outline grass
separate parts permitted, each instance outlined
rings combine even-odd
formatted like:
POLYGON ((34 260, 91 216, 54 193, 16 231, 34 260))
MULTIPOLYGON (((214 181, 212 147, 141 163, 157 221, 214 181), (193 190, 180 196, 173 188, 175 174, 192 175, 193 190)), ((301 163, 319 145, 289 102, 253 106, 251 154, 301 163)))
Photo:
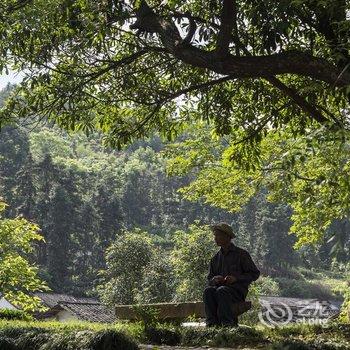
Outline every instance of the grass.
POLYGON ((67 323, 51 322, 41 322, 33 321, 29 322, 21 321, 0 321, 0 346, 1 350, 57 350, 69 349, 100 350, 108 349, 123 350, 138 350, 137 345, 132 336, 133 328, 128 326, 130 333, 128 334, 122 330, 122 325, 118 325, 119 327, 107 325, 82 322, 71 322, 67 323))
MULTIPOLYGON (((74 321, 63 323, 52 321, 42 321, 0 320, 0 350, 43 350, 82 349, 86 350, 105 349, 98 346, 104 342, 100 338, 107 339, 112 343, 118 343, 115 334, 125 335, 135 342, 130 344, 130 349, 135 349, 136 343, 177 345, 190 346, 225 347, 277 350, 350 350, 350 324, 336 322, 323 325, 292 324, 273 329, 259 325, 242 325, 238 328, 186 328, 174 323, 144 322, 118 322, 114 324, 104 324, 74 321), (21 347, 14 347, 12 339, 16 335, 24 334, 21 347), (32 338, 39 344, 43 344, 49 340, 50 345, 43 348, 28 345, 33 343, 32 338), (67 344, 74 344, 68 348, 67 344)), ((310 285, 316 286, 312 293, 327 291, 324 295, 330 298, 341 299, 344 293, 349 287, 347 280, 349 275, 326 271, 300 269, 296 291, 301 293, 300 297, 305 297, 306 292, 310 293, 310 285), (323 287, 318 291, 317 286, 323 287)), ((251 321, 254 314, 245 314, 251 321)), ((242 317, 241 322, 249 321, 242 317)), ((120 349, 126 350, 129 348, 124 346, 120 349)))
POLYGON ((44 349, 58 349, 59 342, 68 343, 73 340, 84 349, 91 349, 85 345, 90 343, 95 333, 104 335, 113 332, 125 334, 137 343, 144 343, 193 346, 230 347, 267 348, 273 350, 283 349, 287 350, 308 349, 342 350, 350 349, 350 324, 331 323, 324 325, 291 324, 286 326, 273 329, 259 325, 252 327, 242 325, 238 328, 212 328, 194 327, 189 328, 167 323, 158 323, 151 327, 146 327, 140 322, 131 323, 125 322, 120 322, 113 324, 100 324, 84 322, 69 322, 65 323, 51 322, 0 321, 0 335, 17 335, 26 331, 29 337, 35 337, 38 343, 45 342, 47 334, 56 334, 50 338, 52 345, 44 349), (79 340, 76 334, 80 334, 81 339, 79 340))

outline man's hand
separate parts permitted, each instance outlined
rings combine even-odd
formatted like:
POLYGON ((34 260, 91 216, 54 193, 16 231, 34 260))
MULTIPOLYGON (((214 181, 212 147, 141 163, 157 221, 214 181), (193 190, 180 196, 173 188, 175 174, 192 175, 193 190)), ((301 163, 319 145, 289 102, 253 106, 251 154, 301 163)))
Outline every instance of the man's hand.
POLYGON ((220 284, 224 284, 225 282, 225 278, 223 276, 219 275, 215 276, 214 276, 212 280, 213 280, 214 283, 218 285, 220 284))
POLYGON ((227 284, 232 284, 236 282, 237 280, 238 279, 234 276, 229 275, 224 278, 224 283, 227 284))

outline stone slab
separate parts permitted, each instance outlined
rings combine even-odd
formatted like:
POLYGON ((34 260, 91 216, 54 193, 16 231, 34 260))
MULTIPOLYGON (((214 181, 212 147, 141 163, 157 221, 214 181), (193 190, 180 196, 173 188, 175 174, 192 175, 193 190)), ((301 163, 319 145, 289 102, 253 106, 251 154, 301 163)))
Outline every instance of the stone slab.
MULTIPOLYGON (((137 311, 137 307, 143 307, 152 309, 157 310, 158 318, 161 319, 184 319, 190 316, 197 318, 205 318, 204 302, 188 302, 186 303, 163 303, 145 304, 141 306, 133 305, 117 305, 115 308, 116 318, 121 319, 136 320, 140 318, 137 311)), ((251 308, 251 301, 241 302, 232 304, 233 311, 238 316, 243 313, 247 311, 251 308)))

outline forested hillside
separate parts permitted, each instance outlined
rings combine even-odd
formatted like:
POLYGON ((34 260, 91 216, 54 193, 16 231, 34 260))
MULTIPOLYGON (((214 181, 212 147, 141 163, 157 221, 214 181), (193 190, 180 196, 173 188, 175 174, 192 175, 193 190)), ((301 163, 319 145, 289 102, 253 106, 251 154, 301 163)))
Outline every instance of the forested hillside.
MULTIPOLYGON (((105 268, 105 251, 123 232, 140 228, 150 234, 156 244, 168 250, 173 246, 172 236, 176 230, 186 230, 191 223, 205 224, 221 220, 232 223, 238 233, 236 243, 250 250, 261 270, 271 274, 291 266, 322 267, 327 269, 333 258, 333 264, 346 262, 350 242, 347 222, 335 223, 336 234, 330 243, 331 233, 320 246, 311 248, 305 247, 298 251, 294 250, 295 237, 288 234, 291 211, 286 205, 268 203, 263 191, 254 197, 237 215, 197 202, 190 202, 183 199, 177 190, 189 182, 191 176, 171 177, 166 176, 166 161, 161 153, 165 146, 158 137, 135 143, 121 151, 102 148, 100 135, 68 134, 52 126, 31 124, 19 128, 5 127, 0 132, 0 194, 8 205, 7 217, 21 215, 39 225, 45 240, 38 245, 35 254, 31 257, 40 267, 40 275, 54 291, 82 294, 91 294, 99 282, 98 271, 105 268)), ((6 91, 2 91, 2 98, 6 97, 6 91)))

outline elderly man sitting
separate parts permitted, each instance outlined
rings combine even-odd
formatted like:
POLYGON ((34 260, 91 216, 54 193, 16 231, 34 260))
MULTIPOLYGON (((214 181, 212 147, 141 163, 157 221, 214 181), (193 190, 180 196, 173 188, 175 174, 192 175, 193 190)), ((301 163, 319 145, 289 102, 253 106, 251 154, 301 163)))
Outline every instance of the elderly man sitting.
POLYGON ((238 327, 238 320, 231 307, 233 303, 244 301, 247 295, 249 284, 258 279, 260 272, 254 263, 249 253, 245 250, 235 245, 231 240, 235 235, 230 225, 226 223, 221 223, 211 226, 214 236, 216 244, 221 247, 220 249, 211 260, 210 263, 208 278, 208 285, 205 289, 204 294, 204 298, 206 318, 206 326, 213 326, 217 325, 238 327))

